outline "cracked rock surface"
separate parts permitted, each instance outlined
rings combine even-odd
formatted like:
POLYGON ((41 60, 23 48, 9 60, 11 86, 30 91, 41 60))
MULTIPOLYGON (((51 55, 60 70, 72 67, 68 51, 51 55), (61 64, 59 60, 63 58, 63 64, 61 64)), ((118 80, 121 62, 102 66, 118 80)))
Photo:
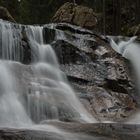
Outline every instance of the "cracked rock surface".
POLYGON ((53 28, 50 28, 50 25, 44 26, 44 32, 46 36, 46 42, 51 43, 58 57, 60 64, 61 69, 65 72, 72 85, 75 89, 82 102, 84 103, 88 110, 92 112, 95 117, 99 120, 103 120, 120 121, 125 119, 135 111, 137 107, 137 93, 134 81, 134 77, 132 75, 132 68, 130 62, 124 58, 119 54, 113 50, 109 44, 108 40, 104 36, 98 35, 98 34, 82 28, 68 24, 64 23, 59 23, 57 24, 53 24, 53 28), (47 34, 52 34, 52 36, 47 39, 47 34))

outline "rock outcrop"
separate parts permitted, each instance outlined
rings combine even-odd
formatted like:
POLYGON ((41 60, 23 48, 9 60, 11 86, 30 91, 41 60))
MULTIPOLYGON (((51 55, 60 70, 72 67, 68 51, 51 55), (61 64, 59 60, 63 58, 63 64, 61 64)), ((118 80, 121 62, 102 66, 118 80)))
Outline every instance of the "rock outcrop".
POLYGON ((92 29, 96 26, 97 22, 97 18, 95 12, 94 14, 93 9, 87 7, 76 5, 72 3, 66 2, 68 3, 66 3, 61 7, 58 10, 52 19, 52 22, 64 22, 69 23, 83 27, 87 28, 92 29))
POLYGON ((78 95, 89 111, 91 111, 98 120, 113 120, 115 121, 124 119, 132 113, 136 108, 136 99, 138 99, 136 89, 134 84, 134 80, 131 74, 131 66, 128 60, 127 60, 113 50, 109 44, 109 43, 104 37, 93 32, 76 26, 73 26, 69 24, 61 23, 62 24, 46 25, 44 28, 44 32, 46 37, 46 43, 51 43, 55 50, 57 54, 59 61, 61 65, 61 69, 67 74, 68 78, 73 86, 76 90, 78 95), (51 36, 48 39, 47 36, 51 36))
POLYGON ((11 22, 15 22, 15 20, 14 19, 6 8, 0 6, 0 18, 4 20, 10 21, 11 22))

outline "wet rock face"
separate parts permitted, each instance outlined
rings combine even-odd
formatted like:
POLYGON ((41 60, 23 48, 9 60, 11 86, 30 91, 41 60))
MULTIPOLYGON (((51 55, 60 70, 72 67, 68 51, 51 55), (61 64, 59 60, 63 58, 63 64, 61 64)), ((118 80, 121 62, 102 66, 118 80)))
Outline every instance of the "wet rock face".
POLYGON ((138 125, 116 124, 103 123, 85 124, 73 123, 53 122, 47 122, 47 125, 42 125, 44 129, 44 131, 38 130, 32 129, 34 130, 26 129, 0 129, 0 139, 3 140, 46 140, 66 140, 68 137, 69 139, 73 139, 88 140, 130 140, 139 140, 140 134, 140 126, 138 125), (62 130, 69 133, 60 133, 48 131, 46 129, 48 124, 53 124, 51 125, 56 126, 62 130))
POLYGON ((52 19, 53 22, 65 22, 77 25, 83 27, 93 29, 97 23, 97 19, 95 13, 94 14, 93 9, 87 7, 76 5, 72 3, 66 2, 68 3, 66 3, 61 7, 58 10, 52 19))
POLYGON ((44 27, 44 32, 46 37, 46 44, 47 42, 51 43, 58 57, 59 61, 61 65, 61 69, 66 73, 72 85, 76 89, 77 93, 81 100, 90 112, 92 112, 95 117, 100 120, 112 120, 116 121, 124 119, 132 113, 136 108, 136 101, 135 99, 136 95, 136 91, 133 78, 131 72, 131 66, 129 62, 124 58, 113 50, 106 39, 102 36, 88 30, 75 26, 68 24, 63 23, 59 24, 53 24, 53 28, 48 25, 44 27), (53 35, 47 39, 47 36, 50 32, 53 35))
POLYGON ((0 17, 1 19, 13 22, 15 22, 15 20, 14 19, 6 8, 0 6, 0 17))

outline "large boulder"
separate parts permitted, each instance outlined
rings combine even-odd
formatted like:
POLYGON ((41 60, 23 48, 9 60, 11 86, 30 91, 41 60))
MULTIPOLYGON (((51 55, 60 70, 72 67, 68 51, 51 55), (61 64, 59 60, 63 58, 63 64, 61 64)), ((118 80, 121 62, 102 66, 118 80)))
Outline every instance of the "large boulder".
POLYGON ((0 17, 1 19, 13 22, 15 22, 14 18, 13 18, 7 9, 1 6, 0 7, 0 17))
POLYGON ((77 25, 83 27, 91 29, 93 29, 97 23, 97 20, 96 15, 93 11, 93 9, 87 7, 76 5, 72 3, 66 2, 68 3, 66 3, 61 7, 58 10, 52 19, 52 22, 65 22, 77 25))
POLYGON ((108 41, 104 37, 93 32, 79 27, 64 23, 58 23, 53 25, 52 24, 44 26, 44 32, 46 37, 46 43, 51 43, 55 50, 59 60, 61 69, 66 73, 72 85, 77 92, 76 92, 79 97, 87 109, 99 120, 108 120, 117 121, 126 119, 130 114, 134 113, 137 107, 136 99, 139 100, 135 86, 134 81, 134 77, 132 77, 131 65, 128 60, 124 58, 119 54, 112 49, 108 41))

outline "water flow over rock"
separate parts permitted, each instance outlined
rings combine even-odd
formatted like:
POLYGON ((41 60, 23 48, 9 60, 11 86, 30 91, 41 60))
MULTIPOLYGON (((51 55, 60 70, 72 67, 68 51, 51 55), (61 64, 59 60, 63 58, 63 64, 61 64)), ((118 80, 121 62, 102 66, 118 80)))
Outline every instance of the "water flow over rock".
POLYGON ((86 110, 80 102, 76 96, 73 89, 70 86, 64 73, 59 69, 59 65, 57 59, 57 58, 51 46, 43 43, 43 32, 42 27, 36 27, 30 26, 29 28, 28 36, 32 51, 34 51, 34 54, 37 54, 35 60, 33 56, 33 62, 35 62, 33 65, 33 70, 38 80, 34 81, 32 85, 41 90, 31 93, 28 98, 30 106, 32 106, 30 111, 32 116, 35 116, 35 114, 39 114, 38 115, 35 119, 37 122, 42 120, 53 119, 62 120, 64 121, 69 120, 78 121, 93 122, 95 121, 92 116, 86 110), (31 105, 35 104, 35 106, 31 105))
POLYGON ((95 122, 95 120, 91 114, 87 111, 76 96, 74 91, 69 84, 65 75, 60 69, 55 53, 50 45, 44 43, 43 34, 43 27, 37 26, 26 26, 22 25, 14 24, 0 20, 0 43, 1 49, 0 53, 1 59, 0 64, 0 88, 1 92, 0 105, 0 126, 13 127, 36 124, 43 122, 47 120, 72 121, 85 122, 95 122), (23 39, 31 47, 32 61, 31 65, 25 66, 18 62, 13 61, 22 61, 24 56, 24 50, 23 39), (28 84, 25 84, 24 79, 26 79, 28 84), (11 61, 5 61, 9 59, 11 61), (26 75, 28 72, 29 76, 26 75), (2 80, 5 79, 5 81, 2 80))
MULTIPOLYGON (((0 37, 2 50, 0 55, 2 59, 15 60, 11 61, 1 60, 0 65, 0 125, 2 127, 23 127, 27 130, 20 132, 18 129, 16 132, 18 139, 27 139, 25 140, 31 139, 68 140, 72 139, 74 140, 97 139, 99 138, 65 132, 53 126, 54 125, 71 132, 84 132, 88 134, 94 133, 102 134, 98 126, 102 128, 102 124, 89 124, 88 122, 95 122, 95 119, 87 111, 76 96, 74 91, 69 84, 65 75, 60 69, 59 66, 65 72, 75 88, 77 88, 77 94, 81 99, 81 101, 86 101, 84 105, 100 120, 105 117, 111 120, 126 118, 135 108, 135 102, 131 96, 134 88, 131 76, 130 77, 127 63, 125 59, 108 46, 105 42, 105 38, 97 35, 90 31, 74 26, 66 24, 51 24, 51 29, 46 24, 43 28, 39 26, 27 26, 8 23, 2 21, 0 25, 3 25, 4 29, 0 28, 3 33, 0 37), (30 57, 28 64, 30 63, 30 59, 32 58, 32 62, 30 65, 25 65, 14 61, 22 61, 22 56, 27 58, 30 57), (61 65, 58 64, 57 58, 50 44, 45 44, 45 42, 51 42, 60 61, 61 65), (15 49, 16 43, 23 49, 24 53, 19 48, 20 52, 15 49), (83 123, 74 123, 78 121, 83 123), (53 31, 51 35, 49 31, 53 31), (73 121, 70 123, 67 121, 73 121)), ((107 133, 115 129, 110 125, 107 130, 107 133)), ((5 134, 2 128, 2 132, 0 129, 0 136, 1 138, 1 131, 5 140, 5 134)), ((6 128, 7 135, 11 137, 10 132, 6 128)))
POLYGON ((0 96, 0 127, 21 127, 30 126, 32 125, 32 121, 31 120, 27 114, 24 107, 23 106, 20 100, 19 101, 19 96, 16 92, 17 87, 16 86, 14 77, 12 77, 12 73, 10 71, 11 66, 11 62, 0 61, 0 96))
MULTIPOLYGON (((136 80, 136 84, 139 92, 140 94, 140 67, 139 63, 140 57, 139 52, 140 54, 140 45, 136 40, 137 37, 127 38, 125 41, 120 38, 122 37, 110 37, 111 39, 110 43, 111 43, 112 48, 114 49, 123 56, 131 61, 131 63, 132 63, 135 74, 133 74, 137 77, 136 80), (118 43, 117 43, 113 40, 118 40, 118 43)), ((136 114, 131 117, 127 123, 140 123, 140 112, 139 110, 136 114)), ((138 102, 139 104, 139 101, 138 102)))
POLYGON ((1 49, 0 55, 2 58, 3 59, 11 60, 22 61, 23 57, 23 50, 21 46, 22 36, 22 30, 21 25, 15 25, 8 22, 4 22, 3 20, 0 20, 0 51, 1 49), (14 27, 15 26, 17 27, 14 27))

